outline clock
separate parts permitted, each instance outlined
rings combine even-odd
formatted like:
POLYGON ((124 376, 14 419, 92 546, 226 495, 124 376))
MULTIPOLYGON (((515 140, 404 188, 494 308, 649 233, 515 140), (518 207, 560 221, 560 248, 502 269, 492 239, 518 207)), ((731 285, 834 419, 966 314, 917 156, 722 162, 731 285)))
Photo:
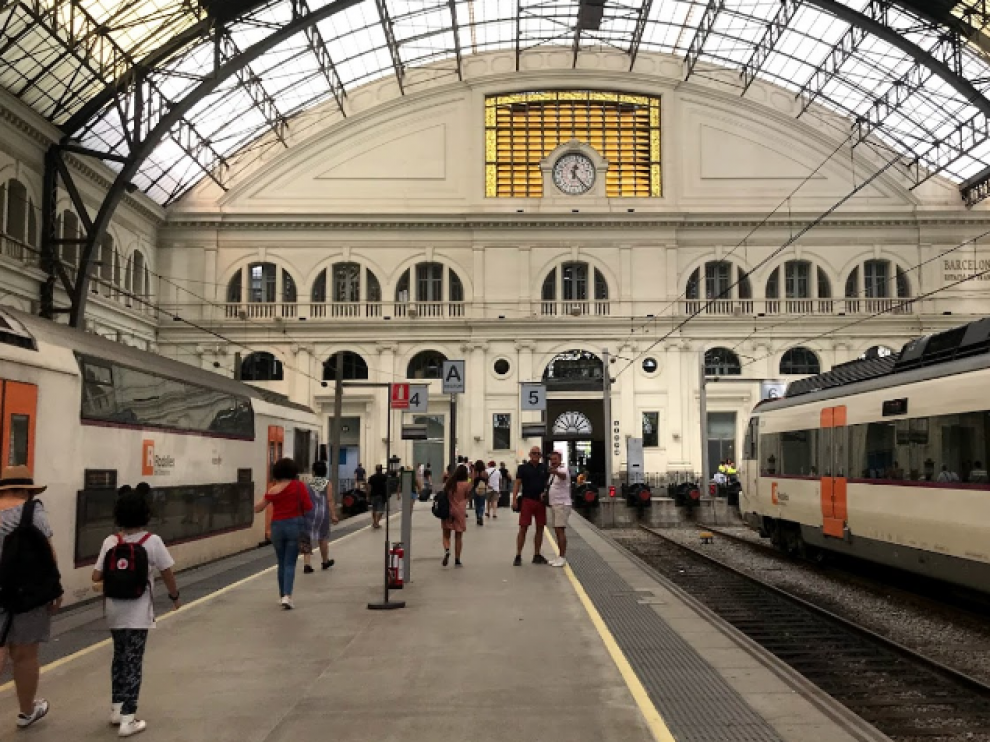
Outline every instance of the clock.
POLYGON ((584 154, 571 152, 564 154, 555 161, 552 170, 553 182, 562 193, 574 196, 585 194, 594 186, 596 179, 596 171, 595 166, 591 159, 584 154))

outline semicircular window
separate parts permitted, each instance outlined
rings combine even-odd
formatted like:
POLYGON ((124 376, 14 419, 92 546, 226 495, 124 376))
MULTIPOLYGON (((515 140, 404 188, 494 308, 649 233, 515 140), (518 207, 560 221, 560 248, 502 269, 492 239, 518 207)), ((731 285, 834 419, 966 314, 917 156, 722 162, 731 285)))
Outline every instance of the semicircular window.
POLYGON ((596 391, 601 390, 604 373, 604 366, 600 356, 585 350, 575 349, 556 355, 544 370, 543 379, 549 389, 554 390, 562 389, 596 391))
MULTIPOLYGON (((369 372, 367 364, 362 356, 352 351, 344 351, 340 354, 343 358, 342 367, 342 380, 365 380, 369 378, 369 372)), ((323 380, 336 380, 336 366, 338 354, 334 353, 323 363, 323 380)))
POLYGON ((573 411, 569 411, 561 414, 555 421, 552 428, 553 435, 590 435, 592 432, 592 425, 588 417, 581 412, 573 411))
POLYGON ((406 375, 408 379, 441 379, 443 362, 447 360, 445 356, 438 351, 430 350, 425 350, 416 354, 409 362, 406 375))
POLYGON ((705 352, 705 372, 707 376, 737 375, 741 375, 741 365, 738 357, 732 350, 725 348, 713 348, 705 352))
POLYGON ((779 368, 781 374, 788 375, 811 375, 820 373, 820 363, 816 354, 812 351, 803 347, 797 347, 789 350, 782 357, 779 368))
POLYGON ((240 378, 244 381, 282 381, 284 377, 283 364, 273 354, 266 352, 255 352, 248 355, 241 361, 240 378))

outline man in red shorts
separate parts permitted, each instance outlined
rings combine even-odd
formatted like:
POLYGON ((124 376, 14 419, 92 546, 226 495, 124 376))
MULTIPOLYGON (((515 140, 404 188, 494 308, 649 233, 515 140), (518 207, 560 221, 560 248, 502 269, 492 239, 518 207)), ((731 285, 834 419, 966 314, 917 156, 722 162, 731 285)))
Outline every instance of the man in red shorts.
POLYGON ((534 564, 545 564, 549 562, 540 554, 547 517, 546 506, 541 499, 549 482, 549 470, 541 461, 542 453, 540 448, 534 446, 529 453, 529 460, 518 467, 512 497, 512 510, 520 512, 517 540, 517 552, 513 565, 521 567, 522 561, 521 555, 525 542, 528 528, 535 518, 536 528, 534 536, 534 564))

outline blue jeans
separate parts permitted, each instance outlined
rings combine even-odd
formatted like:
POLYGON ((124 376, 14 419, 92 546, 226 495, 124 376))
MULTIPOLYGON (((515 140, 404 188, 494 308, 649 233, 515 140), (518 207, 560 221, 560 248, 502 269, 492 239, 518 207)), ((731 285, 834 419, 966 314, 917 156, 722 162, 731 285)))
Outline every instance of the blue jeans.
POLYGON ((484 516, 486 501, 486 497, 483 495, 474 495, 474 505, 477 519, 481 520, 484 516))
POLYGON ((280 596, 291 596, 292 594, 299 549, 299 540, 304 524, 304 520, 301 516, 285 520, 273 521, 271 525, 271 537, 276 553, 278 566, 277 574, 280 596))

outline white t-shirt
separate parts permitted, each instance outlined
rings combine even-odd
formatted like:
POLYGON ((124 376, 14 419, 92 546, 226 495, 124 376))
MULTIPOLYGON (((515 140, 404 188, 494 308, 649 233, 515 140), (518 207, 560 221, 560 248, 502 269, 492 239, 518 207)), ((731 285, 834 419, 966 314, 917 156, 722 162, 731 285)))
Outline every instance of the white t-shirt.
MULTIPOLYGON (((154 627, 155 621, 153 602, 154 572, 169 569, 175 564, 160 536, 152 534, 143 544, 148 556, 151 585, 140 598, 132 600, 106 598, 106 616, 109 629, 148 629, 154 627)), ((96 565, 96 570, 102 570, 106 553, 117 544, 117 536, 113 535, 104 540, 96 565)), ((146 530, 124 535, 124 543, 135 543, 145 536, 146 530)))
POLYGON ((551 506, 556 505, 571 505, 572 501, 570 484, 571 478, 566 466, 561 465, 558 469, 549 469, 552 475, 555 471, 564 474, 564 478, 554 475, 549 490, 549 498, 551 506))
POLYGON ((500 491, 501 475, 497 468, 491 468, 487 470, 488 478, 488 485, 490 490, 496 493, 500 491))

